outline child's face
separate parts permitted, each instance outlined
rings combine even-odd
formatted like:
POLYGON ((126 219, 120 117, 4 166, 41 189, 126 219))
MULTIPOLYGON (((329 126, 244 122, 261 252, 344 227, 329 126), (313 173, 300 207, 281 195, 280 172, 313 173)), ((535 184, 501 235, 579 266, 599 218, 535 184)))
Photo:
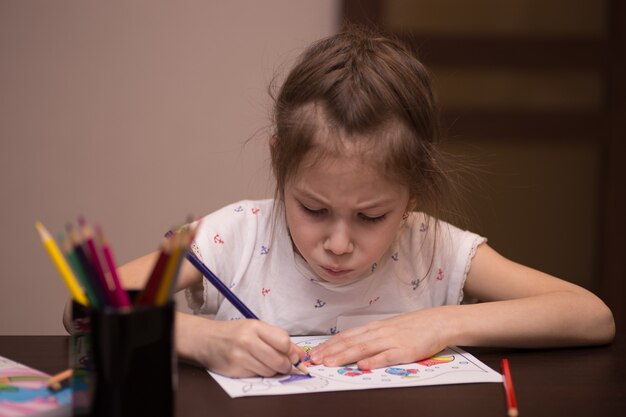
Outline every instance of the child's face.
POLYGON ((355 281, 369 275, 374 263, 379 261, 393 241, 409 202, 409 193, 407 188, 388 180, 355 157, 337 157, 311 166, 306 158, 294 178, 285 184, 284 197, 287 221, 294 245, 320 279, 335 283, 345 283, 355 281))

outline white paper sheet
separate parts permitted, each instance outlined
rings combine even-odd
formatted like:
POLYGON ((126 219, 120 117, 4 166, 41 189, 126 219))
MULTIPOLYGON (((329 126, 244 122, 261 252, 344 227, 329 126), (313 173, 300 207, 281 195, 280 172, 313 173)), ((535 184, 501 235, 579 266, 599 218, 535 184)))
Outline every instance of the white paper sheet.
MULTIPOLYGON (((319 392, 417 386, 474 383, 502 383, 502 375, 488 367, 472 355, 457 347, 450 347, 429 359, 413 363, 366 371, 359 370, 356 366, 328 367, 321 365, 307 365, 312 377, 308 377, 296 374, 275 376, 270 378, 257 377, 251 378, 229 378, 207 371, 231 397, 298 394, 319 392)), ((328 336, 311 336, 307 337, 294 337, 292 341, 307 351, 328 338, 328 336)))

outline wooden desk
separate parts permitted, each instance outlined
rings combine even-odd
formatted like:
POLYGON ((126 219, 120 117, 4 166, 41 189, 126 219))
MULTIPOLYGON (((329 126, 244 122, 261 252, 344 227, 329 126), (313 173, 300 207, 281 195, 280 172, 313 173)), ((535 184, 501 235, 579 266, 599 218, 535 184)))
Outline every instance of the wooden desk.
MULTIPOLYGON (((179 382, 176 398, 176 417, 204 416, 237 417, 325 416, 376 417, 418 415, 428 417, 445 416, 466 417, 507 416, 502 386, 498 384, 477 384, 322 393, 298 395, 231 399, 204 370, 185 364, 179 364, 179 382)), ((528 351, 472 348, 466 349, 498 372, 500 359, 505 356, 510 359, 521 417, 560 416, 574 417, 581 416, 620 416, 626 411, 626 337, 621 337, 615 343, 607 347, 528 351)), ((69 336, 0 336, 0 355, 4 356, 49 373, 59 372, 68 366, 68 353, 69 336)))

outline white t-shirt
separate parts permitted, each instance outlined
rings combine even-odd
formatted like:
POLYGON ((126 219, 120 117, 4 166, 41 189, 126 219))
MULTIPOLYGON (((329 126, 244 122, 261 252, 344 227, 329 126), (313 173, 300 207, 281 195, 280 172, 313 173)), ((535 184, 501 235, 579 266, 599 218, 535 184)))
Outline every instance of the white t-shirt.
MULTIPOLYGON (((464 284, 476 247, 486 239, 441 221, 436 234, 433 220, 429 223, 422 213, 412 212, 402 225, 395 240, 380 260, 372 266, 370 275, 351 284, 339 285, 322 281, 312 272, 303 258, 294 251, 283 214, 275 215, 274 200, 242 201, 225 207, 205 217, 200 224, 192 249, 214 274, 218 276, 261 320, 287 330, 292 335, 335 334, 338 330, 338 322, 354 322, 354 318, 391 315, 442 305, 458 304, 462 301, 464 284), (437 245, 432 247, 436 236, 437 245)), ((189 306, 195 314, 214 314, 216 319, 225 320, 239 319, 244 317, 204 278, 201 285, 192 286, 185 291, 189 306)))

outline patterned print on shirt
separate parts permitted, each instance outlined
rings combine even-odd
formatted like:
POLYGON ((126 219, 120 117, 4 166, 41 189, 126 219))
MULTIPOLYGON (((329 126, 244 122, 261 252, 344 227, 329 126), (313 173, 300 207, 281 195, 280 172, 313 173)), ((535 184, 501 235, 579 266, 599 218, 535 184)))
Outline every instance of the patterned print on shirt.
POLYGON ((414 279, 416 280, 411 281, 412 288, 414 291, 418 288, 420 284, 420 280, 418 279, 414 279))
POLYGON ((214 243, 219 244, 224 244, 224 240, 222 240, 219 234, 215 234, 213 238, 214 243))
POLYGON ((392 260, 397 262, 399 258, 398 252, 396 252, 390 256, 392 260))
POLYGON ((438 268, 438 270, 437 274, 436 279, 440 281, 444 279, 445 277, 445 276, 444 272, 442 268, 438 268))
POLYGON ((235 212, 240 213, 244 211, 243 207, 241 205, 237 206, 234 210, 235 212))
POLYGON ((260 251, 260 255, 267 255, 269 252, 269 247, 262 245, 260 251))
POLYGON ((331 335, 334 335, 338 333, 337 328, 338 327, 334 326, 330 328, 329 331, 331 335))
POLYGON ((255 207, 251 209, 252 214, 255 215, 259 213, 260 209, 260 208, 255 207))
POLYGON ((377 296, 376 298, 369 300, 369 305, 371 305, 376 302, 380 299, 380 296, 377 296))
POLYGON ((313 306, 316 308, 321 308, 325 306, 326 304, 327 303, 319 299, 317 299, 316 302, 317 303, 313 306))
POLYGON ((371 267, 371 272, 374 272, 378 266, 378 264, 376 261, 371 267))
POLYGON ((421 223, 420 228, 419 227, 420 232, 424 232, 428 230, 428 226, 424 223, 421 223))
POLYGON ((261 292, 263 296, 267 296, 270 292, 271 290, 268 288, 263 287, 261 292))

